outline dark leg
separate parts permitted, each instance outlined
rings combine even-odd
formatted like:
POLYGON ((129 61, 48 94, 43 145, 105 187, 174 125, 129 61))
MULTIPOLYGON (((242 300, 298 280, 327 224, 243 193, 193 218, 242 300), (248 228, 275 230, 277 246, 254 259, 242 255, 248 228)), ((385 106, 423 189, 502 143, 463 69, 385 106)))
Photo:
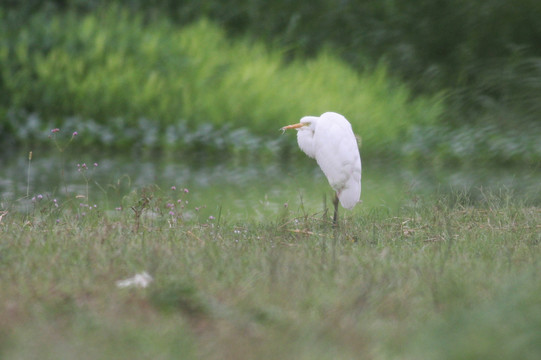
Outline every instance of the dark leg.
POLYGON ((339 195, 335 194, 335 197, 333 201, 334 207, 333 228, 338 226, 337 220, 338 222, 338 203, 339 201, 338 196, 339 195))

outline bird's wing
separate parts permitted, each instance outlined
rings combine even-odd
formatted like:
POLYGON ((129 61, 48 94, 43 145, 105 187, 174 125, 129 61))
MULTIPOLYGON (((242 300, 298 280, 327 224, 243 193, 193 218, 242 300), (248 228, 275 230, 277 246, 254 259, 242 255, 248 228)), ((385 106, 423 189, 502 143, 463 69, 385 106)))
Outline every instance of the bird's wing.
POLYGON ((357 143, 350 124, 344 118, 342 122, 335 119, 332 121, 320 121, 314 135, 314 144, 316 159, 318 164, 326 176, 331 186, 339 195, 339 199, 343 207, 348 208, 352 208, 358 201, 360 197, 361 187, 361 163, 357 143))

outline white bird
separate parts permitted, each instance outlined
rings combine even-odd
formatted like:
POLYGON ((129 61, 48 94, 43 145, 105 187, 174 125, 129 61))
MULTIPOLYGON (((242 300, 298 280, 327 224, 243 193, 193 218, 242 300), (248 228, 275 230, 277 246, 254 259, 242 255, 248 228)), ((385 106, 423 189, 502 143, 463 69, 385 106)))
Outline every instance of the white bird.
POLYGON ((297 138, 300 149, 310 157, 315 158, 319 166, 327 178, 330 185, 336 193, 333 203, 335 208, 333 223, 336 227, 338 214, 338 200, 345 209, 351 209, 360 201, 361 187, 361 179, 362 165, 357 142, 350 123, 344 116, 333 112, 326 112, 319 117, 311 116, 304 116, 299 123, 282 127, 281 130, 297 129, 297 138))

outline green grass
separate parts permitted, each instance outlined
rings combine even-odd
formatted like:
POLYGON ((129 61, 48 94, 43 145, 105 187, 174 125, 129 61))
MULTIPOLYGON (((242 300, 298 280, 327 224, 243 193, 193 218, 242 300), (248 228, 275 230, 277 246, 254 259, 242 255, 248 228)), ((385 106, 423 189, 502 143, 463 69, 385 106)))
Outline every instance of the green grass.
POLYGON ((1 213, 0 227, 0 354, 3 359, 35 358, 48 359, 144 358, 275 359, 346 359, 363 358, 460 359, 471 358, 532 359, 540 357, 541 314, 537 304, 541 294, 538 278, 540 269, 541 209, 525 205, 508 194, 487 194, 472 206, 464 195, 413 198, 394 210, 364 206, 359 213, 345 213, 336 232, 320 216, 305 215, 301 210, 285 211, 262 222, 232 220, 223 214, 213 221, 174 221, 164 210, 168 197, 158 189, 126 196, 124 210, 115 212, 89 211, 83 217, 79 208, 67 202, 59 207, 37 207, 34 211, 1 213), (119 289, 114 282, 147 270, 155 279, 147 289, 119 289), (138 218, 130 206, 142 213, 138 218))

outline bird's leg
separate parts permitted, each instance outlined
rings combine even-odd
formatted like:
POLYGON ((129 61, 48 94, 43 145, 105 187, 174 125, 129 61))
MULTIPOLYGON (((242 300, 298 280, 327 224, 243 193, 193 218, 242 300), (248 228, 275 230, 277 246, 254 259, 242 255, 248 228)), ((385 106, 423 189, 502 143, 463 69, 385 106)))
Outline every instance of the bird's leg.
POLYGON ((338 198, 338 194, 336 193, 333 201, 334 207, 333 225, 333 227, 337 227, 338 225, 337 220, 338 222, 338 204, 339 200, 338 198))

